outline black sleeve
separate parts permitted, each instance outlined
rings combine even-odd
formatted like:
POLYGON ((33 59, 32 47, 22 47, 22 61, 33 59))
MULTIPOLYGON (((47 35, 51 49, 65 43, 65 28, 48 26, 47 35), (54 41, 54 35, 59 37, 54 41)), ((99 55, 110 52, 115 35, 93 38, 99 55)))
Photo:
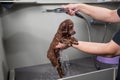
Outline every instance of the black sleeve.
POLYGON ((113 41, 119 45, 120 45, 120 28, 114 35, 112 39, 113 41))
POLYGON ((117 8, 117 13, 120 18, 120 7, 118 10, 117 8))
MULTIPOLYGON (((112 39, 113 41, 119 45, 120 45, 120 28, 114 35, 112 39)), ((118 10, 117 8, 117 13, 120 18, 120 7, 118 10)))

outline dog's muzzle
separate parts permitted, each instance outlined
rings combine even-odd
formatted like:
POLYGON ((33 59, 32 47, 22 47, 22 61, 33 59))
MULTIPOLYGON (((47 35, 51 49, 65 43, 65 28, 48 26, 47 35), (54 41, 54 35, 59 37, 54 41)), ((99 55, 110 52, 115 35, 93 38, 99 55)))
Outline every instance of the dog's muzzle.
POLYGON ((74 31, 72 31, 71 35, 73 35, 77 32, 74 31))

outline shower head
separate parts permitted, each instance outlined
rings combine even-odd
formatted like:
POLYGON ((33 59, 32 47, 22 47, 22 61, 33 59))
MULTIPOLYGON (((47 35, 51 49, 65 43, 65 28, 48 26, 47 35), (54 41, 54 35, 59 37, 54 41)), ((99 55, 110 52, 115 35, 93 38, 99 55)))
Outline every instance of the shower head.
POLYGON ((60 13, 64 13, 68 12, 68 10, 64 8, 56 8, 54 9, 46 9, 46 12, 51 12, 60 13))
MULTIPOLYGON (((47 9, 44 11, 42 12, 48 12, 61 13, 67 13, 68 11, 68 9, 64 8, 57 8, 53 9, 47 9)), ((83 19, 84 17, 78 12, 80 11, 76 11, 75 13, 75 17, 76 16, 83 19)))

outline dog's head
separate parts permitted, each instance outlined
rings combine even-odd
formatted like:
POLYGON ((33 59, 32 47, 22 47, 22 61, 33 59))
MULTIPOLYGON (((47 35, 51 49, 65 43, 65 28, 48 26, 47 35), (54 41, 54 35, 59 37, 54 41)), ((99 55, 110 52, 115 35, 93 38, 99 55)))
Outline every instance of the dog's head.
POLYGON ((69 19, 68 19, 64 21, 60 24, 60 31, 62 35, 62 37, 69 37, 75 34, 74 26, 73 22, 69 19))

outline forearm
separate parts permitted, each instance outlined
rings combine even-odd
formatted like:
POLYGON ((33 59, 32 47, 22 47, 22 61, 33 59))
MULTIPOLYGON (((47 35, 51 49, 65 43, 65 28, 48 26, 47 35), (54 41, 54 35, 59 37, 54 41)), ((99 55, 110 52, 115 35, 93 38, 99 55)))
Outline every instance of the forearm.
POLYGON ((77 4, 79 5, 79 11, 88 15, 94 18, 95 19, 108 22, 118 22, 119 16, 118 18, 117 11, 118 10, 112 10, 102 7, 95 6, 79 3, 81 4, 77 4))
POLYGON ((86 53, 98 55, 114 55, 114 49, 113 51, 110 47, 109 49, 109 44, 105 43, 101 43, 89 42, 79 41, 79 43, 78 41, 79 45, 75 45, 73 44, 72 46, 77 49, 86 53))

